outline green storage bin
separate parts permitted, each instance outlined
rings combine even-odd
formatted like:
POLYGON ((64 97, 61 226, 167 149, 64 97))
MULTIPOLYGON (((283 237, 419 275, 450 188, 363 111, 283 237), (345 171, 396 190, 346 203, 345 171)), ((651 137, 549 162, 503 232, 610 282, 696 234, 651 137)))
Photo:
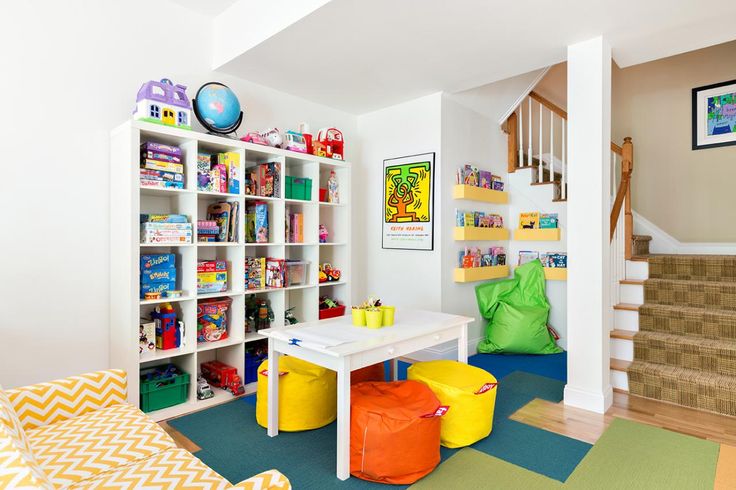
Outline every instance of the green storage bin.
POLYGON ((180 404, 187 401, 190 378, 189 374, 182 371, 172 364, 162 366, 158 366, 142 370, 140 373, 140 407, 143 412, 150 412, 180 404))
POLYGON ((312 179, 308 178, 303 178, 290 176, 286 176, 286 199, 311 200, 312 192, 312 179))

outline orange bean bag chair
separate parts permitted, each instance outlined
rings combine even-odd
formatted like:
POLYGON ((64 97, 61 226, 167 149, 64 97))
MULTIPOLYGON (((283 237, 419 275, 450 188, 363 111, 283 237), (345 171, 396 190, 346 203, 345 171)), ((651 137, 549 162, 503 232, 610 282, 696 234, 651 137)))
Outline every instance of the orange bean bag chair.
POLYGON ((383 363, 378 363, 351 372, 351 385, 357 384, 362 382, 371 381, 378 381, 382 382, 385 381, 385 371, 383 363))
POLYGON ((440 463, 440 402, 426 385, 413 381, 365 382, 351 387, 351 423, 350 470, 352 475, 365 480, 391 484, 411 484, 431 472, 440 463))

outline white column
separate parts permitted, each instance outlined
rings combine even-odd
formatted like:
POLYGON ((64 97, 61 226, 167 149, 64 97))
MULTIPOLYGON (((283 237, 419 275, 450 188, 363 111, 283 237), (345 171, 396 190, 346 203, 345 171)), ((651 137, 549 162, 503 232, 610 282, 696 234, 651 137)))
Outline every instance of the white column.
POLYGON ((610 255, 610 188, 611 48, 603 36, 568 46, 568 170, 569 194, 567 204, 567 243, 569 256, 567 289, 568 379, 564 394, 564 404, 604 414, 612 402, 612 390, 610 382, 609 327, 610 255))

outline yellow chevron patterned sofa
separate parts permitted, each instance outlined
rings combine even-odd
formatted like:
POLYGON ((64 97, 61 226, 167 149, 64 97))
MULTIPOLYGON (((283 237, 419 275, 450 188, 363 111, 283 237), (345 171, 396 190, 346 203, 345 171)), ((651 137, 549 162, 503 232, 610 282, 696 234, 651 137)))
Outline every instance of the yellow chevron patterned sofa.
POLYGON ((118 370, 106 370, 16 389, 0 390, 0 489, 196 489, 287 490, 291 488, 289 481, 277 470, 270 470, 243 481, 234 486, 187 451, 178 448, 168 434, 138 409, 126 403, 127 380, 125 372, 118 370))

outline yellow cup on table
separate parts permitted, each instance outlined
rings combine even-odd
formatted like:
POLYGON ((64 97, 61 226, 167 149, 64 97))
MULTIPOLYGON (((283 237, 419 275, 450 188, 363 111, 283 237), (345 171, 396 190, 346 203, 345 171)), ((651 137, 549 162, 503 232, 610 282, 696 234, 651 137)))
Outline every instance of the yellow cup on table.
POLYGON ((391 326, 394 324, 395 310, 395 306, 382 306, 380 307, 382 314, 382 326, 391 326))
POLYGON ((366 326, 366 310, 363 308, 352 308, 352 321, 354 326, 366 326))
POLYGON ((365 310, 366 322, 368 328, 381 328, 383 325, 383 311, 379 308, 374 308, 365 310))

